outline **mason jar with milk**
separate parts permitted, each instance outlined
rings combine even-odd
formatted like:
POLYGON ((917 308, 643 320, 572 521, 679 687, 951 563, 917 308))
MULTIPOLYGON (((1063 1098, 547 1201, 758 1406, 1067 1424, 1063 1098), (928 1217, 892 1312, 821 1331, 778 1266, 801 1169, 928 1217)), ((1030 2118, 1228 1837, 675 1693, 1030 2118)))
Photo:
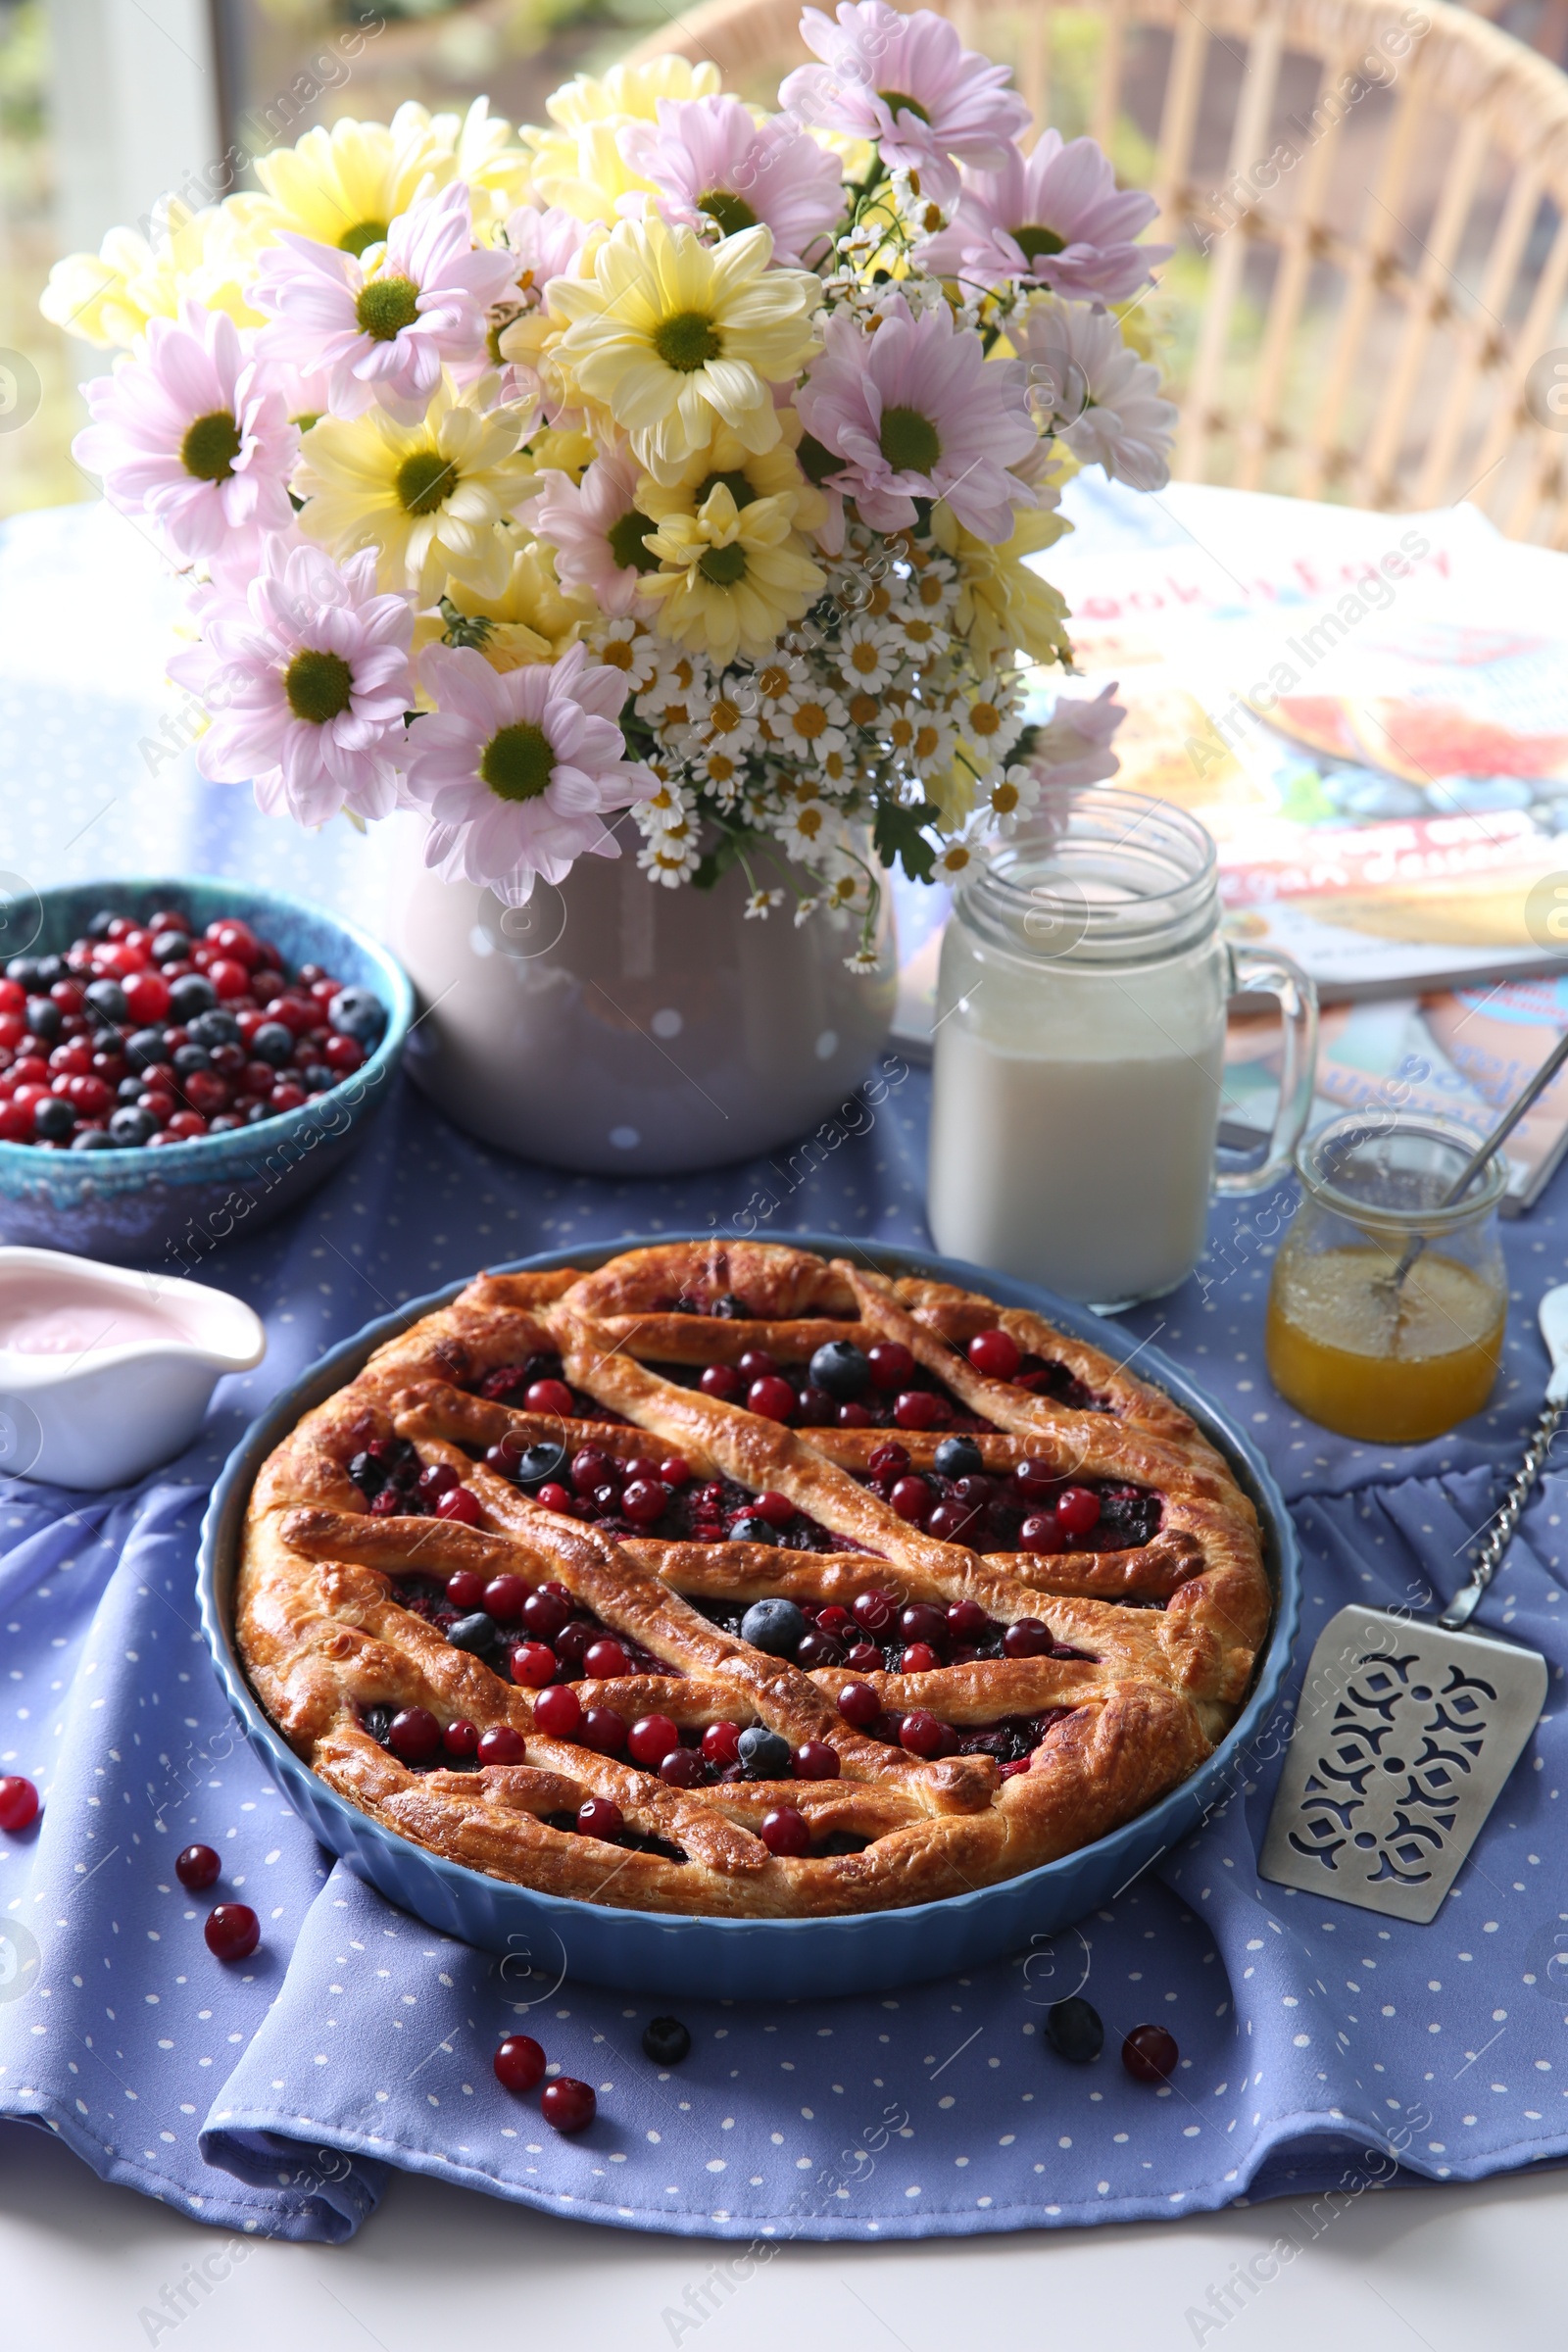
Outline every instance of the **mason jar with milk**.
POLYGON ((1311 1104, 1317 1010, 1312 983, 1281 955, 1230 946, 1221 935, 1215 846, 1202 825, 1177 807, 1133 793, 1095 788, 1048 788, 1030 823, 980 853, 959 886, 941 951, 929 1174, 929 1222, 939 1250, 1099 1305, 1120 1306, 1172 1290, 1193 1270, 1203 1249, 1210 1194, 1259 1192, 1285 1175, 1311 1104), (1275 994, 1285 1021, 1285 1049, 1276 1130, 1259 1167, 1220 1174, 1215 1169, 1227 1000, 1241 989, 1275 994))

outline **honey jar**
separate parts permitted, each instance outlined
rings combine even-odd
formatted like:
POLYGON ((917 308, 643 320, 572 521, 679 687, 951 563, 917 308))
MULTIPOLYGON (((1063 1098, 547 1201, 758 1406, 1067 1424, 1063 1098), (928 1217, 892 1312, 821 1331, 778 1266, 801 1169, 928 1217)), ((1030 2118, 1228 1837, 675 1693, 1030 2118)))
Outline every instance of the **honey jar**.
POLYGON ((1266 1323, 1266 1362, 1275 1389, 1309 1419, 1341 1434, 1379 1443, 1416 1443, 1442 1434, 1483 1409, 1500 1364, 1507 1302, 1506 1279, 1497 1232, 1497 1206, 1507 1180, 1501 1154, 1482 1168, 1458 1201, 1443 1205, 1477 1144, 1473 1133, 1443 1117, 1356 1111, 1332 1121, 1305 1140, 1297 1153, 1301 1204, 1275 1260, 1266 1323), (1413 1243, 1417 1250, 1400 1281, 1395 1277, 1413 1243))

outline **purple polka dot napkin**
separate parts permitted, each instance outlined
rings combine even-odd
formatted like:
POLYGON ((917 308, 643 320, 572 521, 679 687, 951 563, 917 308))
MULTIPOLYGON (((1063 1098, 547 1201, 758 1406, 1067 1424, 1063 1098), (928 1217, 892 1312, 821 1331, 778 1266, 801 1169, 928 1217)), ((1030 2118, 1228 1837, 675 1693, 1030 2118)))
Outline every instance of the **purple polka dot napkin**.
MULTIPOLYGON (((1559 2156, 1568 2144, 1568 1861, 1557 1819, 1568 1775, 1558 1695, 1568 1652, 1559 1537, 1565 1485, 1547 1479, 1481 1618, 1544 1651, 1553 1672, 1546 1713, 1437 1922, 1419 1930, 1260 1883, 1254 1867, 1294 1691, 1200 1832, 1091 1918, 971 1977, 839 2003, 680 2005, 694 2044, 680 2067, 657 2067, 641 2051, 650 2003, 475 1953, 425 1929, 331 1864, 236 1733, 196 1627, 192 1563, 208 1485, 249 1418, 324 1348, 394 1304, 484 1263, 631 1230, 707 1229, 759 1187, 760 1168, 635 1185, 554 1176, 478 1150, 413 1101, 393 1104, 362 1153, 288 1223, 221 1253, 208 1272, 266 1315, 272 1348, 258 1373, 224 1384, 199 1445, 135 1494, 82 1497, 14 1481, 0 1486, 0 1771, 28 1773, 46 1796, 38 1824, 0 1841, 0 2112, 54 2132, 97 2171, 228 2229, 333 2241, 356 2230, 396 2164, 587 2220, 740 2239, 910 2236, 1172 2215, 1249 2198, 1374 2189, 1396 2175, 1467 2179, 1559 2156), (490 2055, 506 2031, 534 2034, 554 2066, 596 2086, 599 2117, 568 2139, 494 2080, 490 2055), (201 1939, 209 1903, 179 1888, 172 1857, 194 1838, 219 1849, 225 1892, 258 1910, 263 1942, 250 1961, 223 1966, 201 1939), (1078 1991, 1102 2015, 1107 2046, 1094 2065, 1068 2066, 1045 2041, 1046 2009, 1078 1991), (1167 2086, 1134 2083, 1116 2052, 1140 2023, 1165 2026, 1182 2055, 1167 2086)), ((1303 1660, 1324 1621, 1348 1599, 1422 1603, 1460 1582, 1462 1553, 1533 1418, 1546 1368, 1527 1308, 1562 1268, 1568 1197, 1563 1187, 1506 1238, 1519 1295, 1496 1406, 1450 1441, 1414 1450, 1358 1448, 1302 1424, 1274 1398, 1260 1365, 1264 1250, 1241 1273, 1219 1211, 1211 1270, 1127 1323, 1178 1358, 1257 1437, 1291 1494, 1304 1552, 1303 1660)), ((906 1072, 869 1132, 845 1145, 787 1203, 798 1226, 919 1241, 925 1083, 906 1072)))

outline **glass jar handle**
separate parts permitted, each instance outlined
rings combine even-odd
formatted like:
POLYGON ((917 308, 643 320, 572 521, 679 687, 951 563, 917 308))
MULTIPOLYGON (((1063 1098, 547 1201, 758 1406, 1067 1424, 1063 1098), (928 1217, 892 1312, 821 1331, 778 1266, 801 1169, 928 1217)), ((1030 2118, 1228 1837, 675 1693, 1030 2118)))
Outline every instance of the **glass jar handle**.
POLYGON ((1314 981, 1288 956, 1273 951, 1233 945, 1230 949, 1233 993, 1253 990, 1275 996, 1280 1004, 1284 1032, 1284 1048, 1276 1120, 1264 1160, 1255 1168, 1216 1173, 1214 1189, 1218 1196, 1250 1196, 1266 1189, 1289 1172, 1313 1102, 1318 1029, 1318 1005, 1314 981))

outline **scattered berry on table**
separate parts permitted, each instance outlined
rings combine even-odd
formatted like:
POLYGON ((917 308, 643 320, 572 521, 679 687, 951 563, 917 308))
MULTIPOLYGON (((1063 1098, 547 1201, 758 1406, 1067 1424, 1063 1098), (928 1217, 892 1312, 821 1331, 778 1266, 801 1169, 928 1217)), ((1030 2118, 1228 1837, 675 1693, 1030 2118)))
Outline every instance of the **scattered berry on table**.
POLYGON ((1122 2044, 1122 2060, 1125 2070, 1135 2080, 1152 2085, 1165 2082, 1176 2069, 1179 2059, 1178 2045, 1170 2034, 1158 2026, 1148 2024, 1133 2028, 1122 2044))
POLYGON ((174 1862, 175 1875, 181 1886, 190 1892, 203 1891, 215 1884, 220 1873, 220 1859, 216 1850, 204 1844, 195 1843, 182 1850, 174 1862))
POLYGON ((1055 2003, 1048 2011, 1045 2023, 1046 2037, 1056 2054, 1074 2064, 1087 2064, 1098 2058, 1103 2046, 1104 2029, 1099 2014, 1088 2001, 1080 1996, 1072 1996, 1055 2003))
POLYGON ((591 2086, 575 2079, 563 2076, 548 2083, 542 2095, 541 2110, 545 2120, 559 2132, 571 2133, 584 2130, 594 2121, 597 2110, 596 2096, 591 2086))
POLYGON ((692 2046, 690 2031, 679 2019, 669 2016, 652 2019, 642 2034, 642 2045, 645 2053, 656 2065, 666 2066, 678 2064, 686 2058, 692 2046))
POLYGON ((260 1923, 254 1910, 245 1904, 225 1903, 215 1907, 205 1923, 204 1937, 211 1952, 221 1961, 232 1962, 249 1957, 257 1948, 260 1938, 260 1923))
POLYGON ((546 2057, 542 2046, 530 2036, 518 2034, 503 2038, 494 2056, 493 2068, 498 2081, 511 2091, 524 2093, 533 2089, 543 2078, 546 2070, 546 2057))
POLYGON ((39 1798, 36 1787, 29 1779, 15 1774, 0 1778, 0 1831, 14 1833, 28 1827, 36 1817, 39 1809, 39 1798))

